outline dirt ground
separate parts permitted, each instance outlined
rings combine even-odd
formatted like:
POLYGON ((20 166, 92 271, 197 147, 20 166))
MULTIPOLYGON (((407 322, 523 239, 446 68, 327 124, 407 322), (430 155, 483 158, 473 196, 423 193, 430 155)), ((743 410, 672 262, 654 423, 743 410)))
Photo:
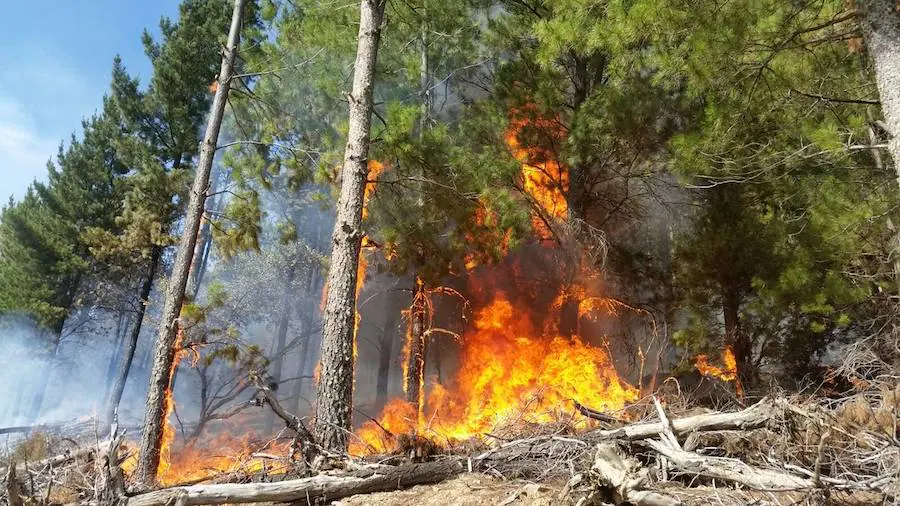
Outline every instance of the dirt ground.
POLYGON ((520 481, 504 481, 482 474, 466 474, 451 480, 433 485, 421 485, 405 490, 354 496, 335 502, 334 505, 349 506, 479 506, 484 505, 503 506, 548 506, 561 504, 558 494, 563 485, 534 484, 520 481))

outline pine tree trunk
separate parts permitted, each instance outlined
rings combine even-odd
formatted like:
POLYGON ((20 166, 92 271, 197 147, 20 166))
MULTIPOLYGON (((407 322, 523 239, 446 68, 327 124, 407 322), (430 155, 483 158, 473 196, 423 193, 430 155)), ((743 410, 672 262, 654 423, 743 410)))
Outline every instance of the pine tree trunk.
MULTIPOLYGON (((270 372, 273 381, 280 386, 282 375, 287 333, 289 328, 292 312, 292 303, 291 305, 293 283, 296 273, 296 267, 292 264, 288 269, 286 275, 284 291, 282 303, 282 313, 276 331, 276 339, 274 355, 270 372)), ((274 410, 269 410, 265 423, 264 434, 270 434, 274 428, 276 415, 274 410)))
MULTIPOLYGON (((419 414, 424 410, 424 382, 427 352, 426 327, 425 316, 426 318, 425 292, 424 285, 417 272, 413 272, 414 281, 412 303, 410 308, 409 329, 407 337, 409 353, 407 357, 405 384, 406 401, 416 407, 419 414)), ((420 36, 420 91, 421 99, 419 125, 417 134, 420 139, 428 125, 431 112, 428 46, 428 34, 427 25, 423 25, 420 36)), ((417 204, 420 213, 424 206, 423 189, 421 183, 417 189, 419 193, 417 204)), ((422 12, 423 19, 427 19, 426 13, 422 12)), ((420 177, 425 176, 420 169, 420 177)))
POLYGON ((396 337, 395 331, 397 327, 399 314, 395 311, 391 311, 387 317, 387 323, 383 329, 379 345, 379 355, 376 384, 376 392, 375 405, 379 410, 386 404, 387 400, 391 363, 393 356, 393 344, 396 337))
POLYGON ((121 400, 134 357, 149 299, 158 266, 161 258, 162 248, 155 245, 152 250, 147 273, 141 286, 136 317, 128 340, 125 346, 121 363, 116 377, 108 398, 106 408, 106 417, 107 427, 111 426, 116 411, 121 400))
POLYGON ((354 353, 357 269, 363 233, 361 226, 364 189, 368 172, 368 155, 375 75, 375 67, 386 0, 361 0, 360 23, 352 92, 350 96, 348 141, 342 171, 342 181, 332 242, 331 264, 329 274, 329 289, 323 319, 321 370, 317 396, 316 433, 319 443, 328 449, 342 451, 346 448, 351 419, 354 370, 354 353))
POLYGON ((414 286, 413 301, 410 312, 410 328, 408 338, 408 344, 409 352, 407 357, 405 385, 406 401, 417 407, 418 413, 423 409, 425 360, 427 349, 426 328, 425 318, 426 314, 424 287, 421 280, 417 278, 414 286))
POLYGON ((201 147, 199 160, 185 218, 184 229, 167 289, 156 346, 148 396, 138 464, 135 474, 136 483, 150 485, 155 481, 159 464, 165 411, 165 394, 169 386, 170 370, 173 366, 179 313, 182 305, 207 194, 212 165, 230 86, 240 33, 242 12, 246 0, 235 0, 227 45, 224 52, 216 90, 207 127, 201 147))
POLYGON ((860 22, 869 53, 874 61, 876 82, 879 93, 883 115, 891 137, 888 144, 900 185, 900 14, 898 14, 895 0, 856 0, 861 12, 860 22))
POLYGON ((105 376, 105 383, 106 388, 103 399, 108 399, 111 388, 114 382, 116 370, 119 363, 119 357, 122 353, 123 348, 126 340, 125 334, 129 327, 130 322, 124 310, 118 312, 115 339, 115 345, 109 359, 105 376))
POLYGON ((751 350, 741 328, 739 311, 740 311, 741 298, 738 292, 732 287, 726 285, 723 287, 722 298, 723 315, 725 330, 725 343, 731 347, 734 354, 738 371, 743 376, 749 376, 752 372, 749 368, 751 361, 751 350))
MULTIPOLYGON (((306 384, 307 375, 306 371, 309 360, 310 352, 312 348, 313 334, 312 329, 317 309, 317 305, 309 305, 299 323, 298 335, 304 336, 299 355, 297 371, 297 377, 291 397, 293 405, 297 408, 297 413, 304 412, 301 402, 303 390, 306 384)), ((312 294, 321 290, 321 277, 318 269, 311 269, 307 293, 312 294)))
POLYGON ((50 352, 48 358, 46 369, 38 375, 39 381, 33 397, 28 419, 29 423, 33 423, 37 420, 41 413, 47 389, 48 389, 51 377, 56 367, 57 358, 60 342, 62 335, 62 322, 58 331, 54 330, 54 334, 55 338, 50 352))

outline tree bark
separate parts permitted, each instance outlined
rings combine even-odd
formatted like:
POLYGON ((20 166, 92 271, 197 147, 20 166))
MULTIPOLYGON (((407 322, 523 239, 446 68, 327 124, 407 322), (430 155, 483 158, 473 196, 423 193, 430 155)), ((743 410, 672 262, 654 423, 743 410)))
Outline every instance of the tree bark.
POLYGON ((169 387, 170 371, 173 366, 179 313, 183 302, 191 264, 208 190, 210 174, 230 86, 240 33, 242 12, 246 0, 235 0, 228 40, 223 56, 216 90, 203 142, 185 219, 184 230, 177 253, 172 274, 169 281, 157 339, 150 385, 147 398, 140 453, 135 478, 138 483, 148 485, 155 481, 159 464, 165 411, 165 393, 169 387))
POLYGON ((141 286, 136 317, 128 340, 125 345, 123 356, 118 372, 108 398, 106 409, 106 427, 111 426, 117 409, 121 400, 134 357, 149 299, 162 251, 161 246, 154 246, 152 250, 147 273, 141 286))
POLYGON ((342 451, 346 449, 351 420, 354 368, 354 352, 357 272, 362 236, 361 223, 364 191, 368 170, 368 157, 376 61, 386 0, 361 0, 360 23, 352 92, 349 97, 349 129, 342 174, 342 181, 332 242, 331 264, 329 274, 329 287, 323 319, 321 373, 318 387, 316 433, 319 443, 328 449, 342 451))
POLYGON ((894 160, 894 164, 898 177, 898 184, 900 184, 900 15, 897 11, 895 0, 856 0, 861 13, 860 22, 867 48, 874 62, 876 83, 879 93, 883 115, 891 138, 888 143, 889 151, 894 160))
MULTIPOLYGON (((282 374, 287 333, 289 328, 292 311, 292 306, 291 302, 293 295, 292 290, 292 286, 296 273, 296 265, 291 265, 288 269, 286 275, 284 291, 282 303, 282 314, 279 320, 276 335, 275 351, 270 372, 272 379, 275 383, 280 385, 282 374)), ((275 414, 270 412, 267 416, 265 423, 264 434, 271 433, 275 425, 275 414)))

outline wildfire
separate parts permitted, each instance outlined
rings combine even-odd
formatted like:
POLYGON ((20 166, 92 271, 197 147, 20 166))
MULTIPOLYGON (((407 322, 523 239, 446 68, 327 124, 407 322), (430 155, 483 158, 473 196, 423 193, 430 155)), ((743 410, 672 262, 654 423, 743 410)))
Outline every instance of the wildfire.
MULTIPOLYGON (((476 314, 474 330, 464 336, 465 346, 461 352, 459 368, 452 387, 435 385, 427 397, 424 419, 417 416, 415 407, 398 399, 386 406, 379 421, 380 425, 394 434, 413 432, 438 440, 462 440, 488 432, 497 426, 518 421, 533 423, 545 423, 560 419, 560 415, 571 409, 571 400, 577 400, 601 410, 614 410, 637 398, 638 391, 620 379, 605 348, 589 345, 577 338, 546 335, 536 331, 527 317, 502 294, 498 293, 493 300, 476 314)), ((359 440, 351 446, 351 453, 363 454, 375 451, 384 451, 390 447, 383 429, 370 421, 358 431, 359 440)))
POLYGON ((722 357, 723 367, 720 368, 709 363, 708 355, 704 354, 697 355, 694 360, 695 367, 702 375, 717 378, 726 381, 735 381, 737 378, 737 373, 736 360, 733 351, 729 345, 724 349, 722 357))
POLYGON ((726 346, 722 355, 722 367, 715 366, 709 363, 708 355, 704 354, 697 355, 694 360, 695 367, 703 376, 714 377, 726 382, 734 382, 737 395, 743 397, 743 388, 738 376, 736 359, 731 346, 726 346))
POLYGON ((514 117, 506 134, 506 142, 516 159, 522 163, 522 173, 524 190, 534 201, 538 208, 532 217, 532 225, 535 232, 542 239, 550 236, 548 220, 565 219, 568 212, 568 204, 566 198, 569 185, 568 169, 556 159, 556 151, 536 144, 523 147, 518 138, 525 128, 535 129, 547 137, 554 146, 564 140, 564 133, 559 124, 549 119, 535 116, 534 107, 527 107, 518 112, 523 117, 514 117))

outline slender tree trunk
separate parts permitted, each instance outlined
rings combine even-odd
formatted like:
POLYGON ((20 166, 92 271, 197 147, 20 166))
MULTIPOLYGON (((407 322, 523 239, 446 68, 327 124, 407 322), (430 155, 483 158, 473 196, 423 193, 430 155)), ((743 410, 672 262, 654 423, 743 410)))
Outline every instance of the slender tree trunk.
MULTIPOLYGON (((196 300, 207 266, 212 244, 212 240, 211 227, 208 219, 203 218, 199 234, 198 245, 194 254, 190 271, 187 292, 191 300, 196 300)), ((210 207, 211 212, 217 212, 221 210, 222 196, 214 197, 213 203, 210 207)), ((214 192, 215 187, 210 185, 210 192, 214 192)))
POLYGON ((104 399, 108 398, 111 387, 114 381, 116 371, 120 356, 126 340, 125 335, 130 323, 129 319, 124 311, 118 311, 115 339, 115 345, 109 359, 104 383, 106 388, 104 399))
POLYGON ((361 220, 364 190, 368 171, 368 156, 376 61, 386 0, 361 0, 360 23, 352 92, 350 96, 348 141, 342 171, 342 181, 332 242, 332 252, 329 276, 329 289, 323 319, 321 373, 318 385, 316 431, 318 442, 328 449, 342 451, 347 447, 347 435, 350 431, 354 372, 354 353, 357 270, 362 239, 361 220))
MULTIPOLYGON (((59 349, 65 324, 66 319, 60 319, 52 330, 53 341, 51 349, 48 356, 46 369, 38 374, 38 384, 35 390, 28 416, 29 422, 33 424, 41 414, 42 409, 47 390, 49 386, 51 377, 56 368, 59 349)), ((66 307, 72 307, 72 302, 67 302, 66 307)), ((75 299, 71 296, 70 301, 75 299)))
MULTIPOLYGON (((290 321, 292 314, 292 294, 293 283, 296 273, 296 266, 292 265, 288 268, 286 275, 284 291, 282 303, 282 313, 276 331, 276 337, 274 357, 270 373, 273 381, 280 386, 282 375, 287 333, 290 325, 290 321)), ((276 416, 273 410, 269 410, 265 423, 264 434, 270 434, 275 426, 275 420, 276 416)))
POLYGON ((125 347, 121 363, 114 383, 107 401, 106 410, 106 417, 107 427, 111 426, 116 411, 121 400, 137 347, 142 325, 156 273, 161 258, 162 248, 155 245, 152 250, 147 273, 143 281, 140 292, 136 317, 128 340, 125 347))
POLYGON ((393 344, 396 338, 396 332, 399 314, 397 311, 393 311, 394 307, 390 307, 391 311, 387 316, 387 321, 382 333, 379 345, 379 355, 376 386, 376 392, 375 405, 379 410, 386 404, 387 400, 391 363, 393 356, 393 344))
POLYGON ((740 315, 739 315, 741 300, 740 294, 733 287, 726 285, 722 289, 722 302, 725 331, 725 343, 731 347, 734 354, 739 374, 748 378, 753 375, 750 369, 751 362, 751 350, 749 345, 741 328, 740 315))
MULTIPOLYGON (((303 407, 301 403, 303 391, 307 382, 307 367, 310 361, 310 353, 312 349, 313 335, 312 328, 318 306, 314 304, 308 304, 300 321, 299 330, 299 335, 304 336, 299 355, 297 371, 297 377, 292 394, 293 405, 297 407, 297 413, 304 412, 303 407)), ((310 295, 321 292, 321 275, 318 269, 311 269, 307 293, 310 295)), ((316 244, 318 244, 319 239, 317 234, 316 244)))
MULTIPOLYGON (((412 276, 414 281, 412 303, 410 307, 409 328, 407 334, 407 344, 408 352, 404 390, 406 394, 406 401, 414 405, 419 413, 423 413, 425 371, 427 355, 426 321, 426 294, 424 285, 418 273, 414 271, 412 276)), ((431 112, 428 46, 428 34, 427 25, 423 22, 420 38, 420 93, 421 97, 418 137, 422 137, 429 124, 431 112)), ((421 210, 424 206, 423 189, 421 184, 417 187, 418 192, 417 207, 421 210)), ((423 19, 427 19, 427 14, 422 12, 423 19)))
POLYGON ((425 290, 421 279, 415 278, 414 297, 409 316, 408 349, 405 384, 406 401, 417 407, 418 412, 422 413, 424 396, 424 383, 425 359, 427 351, 425 290))
POLYGON ((230 86, 240 33, 242 12, 246 0, 235 0, 233 13, 227 45, 224 51, 217 88, 203 142, 185 219, 184 230, 177 253, 172 274, 169 280, 157 341, 146 408, 139 458, 135 476, 137 483, 149 485, 155 481, 159 464, 166 404, 166 395, 174 360, 179 313, 183 302, 191 264, 208 190, 210 174, 230 86))
POLYGON ((868 51, 874 62, 876 82, 879 93, 883 115, 890 137, 888 144, 900 185, 900 15, 897 11, 896 0, 856 0, 861 13, 860 22, 868 51))

